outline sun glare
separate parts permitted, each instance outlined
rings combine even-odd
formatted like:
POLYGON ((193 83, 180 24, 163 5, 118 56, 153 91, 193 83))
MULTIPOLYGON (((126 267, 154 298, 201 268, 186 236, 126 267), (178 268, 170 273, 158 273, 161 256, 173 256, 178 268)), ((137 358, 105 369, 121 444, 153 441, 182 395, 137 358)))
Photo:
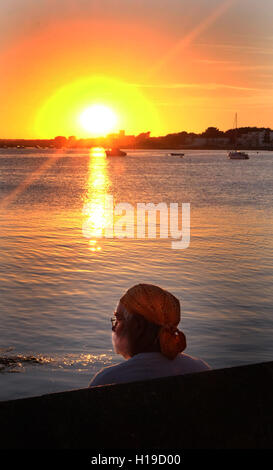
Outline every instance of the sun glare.
POLYGON ((69 136, 74 135, 80 138, 86 138, 106 135, 111 132, 115 133, 122 129, 129 135, 149 131, 156 133, 160 130, 161 122, 156 109, 147 99, 137 86, 113 79, 95 76, 83 78, 57 89, 39 108, 33 126, 37 137, 50 138, 59 135, 69 136))
POLYGON ((116 126, 117 122, 117 117, 115 113, 108 107, 104 105, 97 104, 87 108, 80 114, 79 119, 80 123, 84 130, 88 131, 94 136, 100 136, 105 135, 114 130, 116 126))

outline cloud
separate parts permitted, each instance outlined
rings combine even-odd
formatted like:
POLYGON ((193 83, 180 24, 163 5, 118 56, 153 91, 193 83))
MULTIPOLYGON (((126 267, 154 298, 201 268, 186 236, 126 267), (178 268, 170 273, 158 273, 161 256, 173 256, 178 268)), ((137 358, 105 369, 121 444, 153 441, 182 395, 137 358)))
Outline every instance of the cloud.
POLYGON ((171 89, 185 89, 189 88, 192 89, 209 90, 228 89, 246 91, 258 91, 262 89, 258 88, 252 87, 237 86, 220 83, 170 83, 168 84, 131 84, 132 86, 136 86, 140 88, 148 88, 171 89))
POLYGON ((219 44, 214 43, 210 44, 211 43, 195 43, 195 47, 200 47, 216 49, 224 49, 232 51, 232 52, 237 51, 243 53, 255 54, 256 55, 258 54, 273 55, 273 49, 272 47, 268 47, 268 48, 256 46, 240 44, 225 44, 217 43, 219 44))

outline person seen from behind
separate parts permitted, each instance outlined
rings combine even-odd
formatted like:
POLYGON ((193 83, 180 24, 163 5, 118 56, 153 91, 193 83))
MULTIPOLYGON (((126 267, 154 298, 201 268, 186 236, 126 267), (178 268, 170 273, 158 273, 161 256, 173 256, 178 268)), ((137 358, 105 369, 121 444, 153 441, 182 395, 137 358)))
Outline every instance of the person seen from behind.
POLYGON ((126 360, 118 364, 104 368, 96 374, 90 383, 88 387, 128 382, 199 372, 209 370, 210 366, 202 360, 187 355, 183 352, 186 348, 186 336, 177 327, 180 321, 180 302, 176 297, 166 290, 152 284, 139 284, 132 287, 122 296, 112 319, 112 340, 115 352, 123 356, 126 360))

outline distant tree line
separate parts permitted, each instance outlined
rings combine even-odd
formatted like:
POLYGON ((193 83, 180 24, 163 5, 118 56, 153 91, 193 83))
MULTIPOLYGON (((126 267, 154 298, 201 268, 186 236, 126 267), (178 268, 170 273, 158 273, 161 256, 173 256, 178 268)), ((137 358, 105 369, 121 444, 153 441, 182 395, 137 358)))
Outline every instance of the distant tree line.
POLYGON ((251 136, 254 133, 258 134, 263 133, 262 143, 259 139, 258 147, 263 147, 268 148, 273 145, 273 132, 270 128, 246 127, 241 127, 237 129, 230 129, 226 131, 222 131, 215 127, 209 127, 203 132, 198 134, 196 133, 183 131, 176 133, 171 133, 164 136, 151 137, 149 132, 140 133, 139 135, 127 135, 123 132, 118 134, 111 134, 105 137, 79 139, 75 136, 71 136, 67 137, 59 135, 52 139, 0 139, 0 147, 4 148, 11 147, 20 147, 53 148, 59 149, 64 148, 88 148, 94 146, 129 148, 160 148, 164 149, 179 148, 222 148, 227 148, 234 144, 235 139, 243 135, 251 136))

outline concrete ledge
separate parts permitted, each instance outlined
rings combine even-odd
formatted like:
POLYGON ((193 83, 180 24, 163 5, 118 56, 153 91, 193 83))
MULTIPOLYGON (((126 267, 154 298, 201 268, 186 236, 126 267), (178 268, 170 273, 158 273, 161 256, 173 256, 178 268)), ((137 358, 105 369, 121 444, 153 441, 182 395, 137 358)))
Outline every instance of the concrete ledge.
POLYGON ((269 448, 273 448, 273 362, 210 371, 199 373, 132 383, 97 387, 4 402, 0 402, 0 448, 4 449, 47 449, 166 449, 269 448))

